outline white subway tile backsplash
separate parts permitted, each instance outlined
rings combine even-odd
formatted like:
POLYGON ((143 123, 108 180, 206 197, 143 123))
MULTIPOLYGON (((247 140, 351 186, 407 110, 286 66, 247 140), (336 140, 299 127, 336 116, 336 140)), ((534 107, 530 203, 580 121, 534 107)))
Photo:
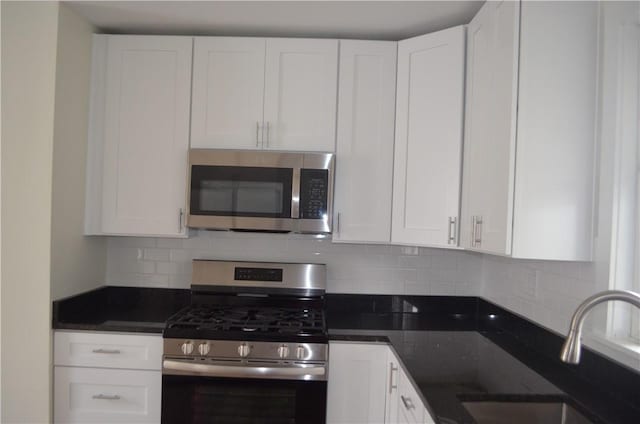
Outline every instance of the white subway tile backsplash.
POLYGON ((386 245, 334 243, 329 238, 310 235, 191 231, 189 239, 118 237, 108 238, 106 284, 118 285, 189 288, 191 276, 191 261, 197 258, 231 260, 311 262, 327 264, 328 291, 335 293, 354 293, 481 296, 558 332, 566 331, 572 311, 579 302, 597 290, 595 266, 591 263, 518 260, 455 250, 386 245))
POLYGON ((195 258, 233 260, 311 262, 327 264, 328 291, 340 293, 413 294, 434 294, 476 295, 481 287, 481 255, 465 252, 437 249, 400 246, 332 243, 330 238, 311 235, 191 231, 189 239, 111 237, 108 242, 107 263, 107 284, 183 288, 188 288, 190 284, 191 262, 195 258))

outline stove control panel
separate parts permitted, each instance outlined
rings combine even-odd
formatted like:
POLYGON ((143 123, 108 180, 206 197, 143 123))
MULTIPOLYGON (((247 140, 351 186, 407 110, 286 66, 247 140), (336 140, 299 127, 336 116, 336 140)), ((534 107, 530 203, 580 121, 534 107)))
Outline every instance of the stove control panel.
POLYGON ((196 340, 172 339, 166 338, 164 342, 164 348, 163 352, 165 357, 182 358, 186 357, 203 360, 236 360, 240 361, 246 358, 259 360, 261 359, 279 361, 286 363, 290 363, 294 361, 315 362, 325 362, 328 358, 328 343, 312 343, 245 341, 219 340, 196 340))

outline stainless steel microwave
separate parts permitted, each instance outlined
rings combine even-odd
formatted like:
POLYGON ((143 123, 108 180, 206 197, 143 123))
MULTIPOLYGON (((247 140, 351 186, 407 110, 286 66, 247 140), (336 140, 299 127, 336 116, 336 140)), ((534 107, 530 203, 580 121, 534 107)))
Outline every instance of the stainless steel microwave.
POLYGON ((281 232, 316 233, 331 233, 334 171, 334 155, 330 153, 306 153, 240 150, 191 149, 189 155, 189 179, 187 225, 194 228, 281 232))

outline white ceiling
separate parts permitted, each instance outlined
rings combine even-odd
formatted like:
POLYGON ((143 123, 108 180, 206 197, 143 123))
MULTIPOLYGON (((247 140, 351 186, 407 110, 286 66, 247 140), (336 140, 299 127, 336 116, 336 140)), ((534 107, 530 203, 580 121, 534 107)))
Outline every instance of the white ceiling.
POLYGON ((111 33, 257 36, 309 37, 332 38, 358 38, 396 40, 468 23, 484 1, 66 1, 76 12, 85 17, 102 32, 111 33))

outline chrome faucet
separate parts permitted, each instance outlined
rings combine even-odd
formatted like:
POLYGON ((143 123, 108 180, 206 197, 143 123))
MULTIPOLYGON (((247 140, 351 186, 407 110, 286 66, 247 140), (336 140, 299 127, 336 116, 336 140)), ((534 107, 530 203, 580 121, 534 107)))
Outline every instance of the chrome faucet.
POLYGON ((560 357, 562 361, 571 364, 578 364, 580 361, 581 347, 581 335, 583 323, 586 315, 594 306, 607 301, 617 300, 626 302, 640 308, 640 294, 631 291, 615 290, 608 290, 597 293, 583 301, 577 308, 573 315, 570 326, 569 333, 561 350, 560 357))

